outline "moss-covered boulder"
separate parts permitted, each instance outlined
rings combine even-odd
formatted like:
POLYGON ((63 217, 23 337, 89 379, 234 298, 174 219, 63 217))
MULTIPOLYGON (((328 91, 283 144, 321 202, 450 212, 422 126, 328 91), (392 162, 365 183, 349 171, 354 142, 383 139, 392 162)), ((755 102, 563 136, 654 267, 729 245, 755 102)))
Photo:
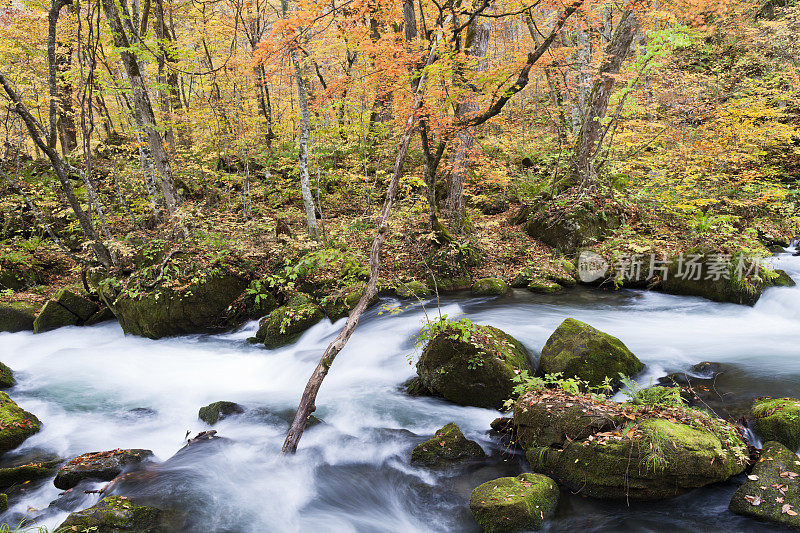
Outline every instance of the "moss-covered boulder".
POLYGON ((261 321, 259 329, 254 337, 259 341, 264 343, 267 348, 276 348, 290 343, 297 339, 301 334, 322 320, 325 315, 321 308, 309 296, 302 293, 296 293, 289 297, 284 305, 273 311, 261 321))
POLYGON ((170 510, 164 510, 154 507, 141 505, 123 496, 107 496, 90 508, 70 514, 57 530, 66 532, 75 531, 83 532, 88 531, 95 533, 171 533, 182 530, 184 519, 181 512, 170 510))
POLYGON ((0 392, 0 454, 4 453, 13 449, 22 444, 25 440, 39 431, 41 427, 40 421, 32 414, 22 409, 4 392, 0 392))
POLYGON ((428 396, 432 396, 433 394, 422 382, 422 381, 417 375, 403 383, 400 387, 401 391, 413 397, 428 396))
POLYGON ((61 289, 52 299, 79 318, 80 322, 85 322, 99 310, 99 306, 94 302, 88 299, 78 295, 68 289, 61 289))
POLYGON ((478 443, 467 439, 455 423, 449 423, 437 431, 432 438, 416 446, 411 452, 411 464, 433 467, 442 467, 462 462, 484 459, 487 455, 478 443))
POLYGON ((104 481, 110 481, 125 471, 130 470, 138 466, 143 462, 150 459, 153 455, 153 451, 142 449, 117 449, 109 451, 92 452, 81 455, 67 462, 58 472, 54 480, 55 487, 63 490, 67 490, 74 487, 84 479, 92 479, 104 481))
POLYGON ((565 288, 557 282, 539 277, 535 277, 529 281, 526 287, 529 291, 540 294, 550 294, 562 291, 565 288))
POLYGON ((0 493, 0 513, 5 512, 8 508, 8 498, 6 494, 2 493, 0 493))
POLYGON ((800 450, 800 400, 793 398, 774 399, 770 398, 757 398, 751 408, 750 417, 753 428, 763 441, 777 441, 794 451, 800 450))
POLYGON ((670 294, 699 296, 713 301, 752 305, 756 303, 765 289, 775 286, 793 286, 796 284, 787 273, 781 270, 771 270, 762 266, 757 272, 746 273, 750 266, 750 262, 747 258, 740 268, 738 256, 732 257, 712 252, 687 252, 683 257, 669 257, 668 272, 657 285, 657 289, 670 294), (720 262, 725 263, 720 270, 720 262))
POLYGON ((67 326, 76 326, 81 322, 80 318, 55 301, 52 300, 47 302, 39 313, 34 322, 33 333, 41 333, 67 326))
POLYGON ((513 532, 540 528, 545 520, 552 516, 558 503, 560 492, 558 487, 552 479, 540 474, 525 473, 515 477, 504 477, 487 482, 474 489, 469 500, 469 507, 476 520, 485 532, 490 533, 513 532))
POLYGON ((32 462, 12 467, 0 468, 0 490, 6 490, 10 487, 23 484, 32 481, 50 477, 55 474, 62 460, 54 459, 56 460, 38 461, 32 462))
POLYGON ((599 498, 642 500, 654 500, 674 497, 695 488, 726 480, 744 470, 748 459, 747 448, 738 429, 724 420, 714 418, 703 412, 679 407, 650 408, 598 399, 593 396, 568 394, 561 391, 542 390, 529 392, 520 397, 514 409, 518 436, 533 470, 554 478, 561 486, 583 494, 599 498), (553 410, 552 418, 548 421, 545 412, 548 408, 553 410), (533 424, 550 424, 549 430, 533 424), (581 410, 586 412, 582 418, 579 414, 581 410))
POLYGON ((420 281, 411 281, 399 284, 395 289, 397 296, 401 298, 423 298, 431 295, 431 291, 425 283, 420 281))
POLYGON ((457 404, 498 409, 513 396, 514 378, 521 371, 525 370, 532 373, 530 358, 521 343, 503 331, 490 326, 480 326, 464 321, 457 323, 445 323, 425 347, 417 364, 417 372, 423 385, 433 393, 457 404))
POLYGON ((13 371, 9 367, 4 364, 0 362, 0 389, 10 388, 16 384, 16 380, 13 376, 13 371))
POLYGON ((236 403, 228 401, 218 401, 210 404, 199 409, 198 418, 203 421, 212 426, 216 424, 219 421, 236 414, 240 414, 244 413, 244 408, 240 405, 236 403))
POLYGON ((557 328, 547 341, 542 350, 540 361, 540 370, 547 374, 561 373, 566 377, 576 377, 587 382, 592 386, 600 386, 607 377, 617 382, 619 373, 629 376, 636 374, 644 368, 643 363, 618 339, 578 320, 568 318, 557 328))
POLYGON ((126 334, 142 336, 155 339, 170 336, 197 333, 211 333, 226 330, 237 324, 238 317, 231 305, 241 296, 248 284, 248 280, 239 268, 227 262, 220 262, 208 265, 205 257, 192 254, 181 254, 179 259, 173 259, 170 264, 176 270, 168 276, 157 274, 162 270, 157 266, 137 271, 126 279, 111 277, 100 271, 93 273, 90 278, 97 288, 102 300, 117 318, 126 334))
POLYGON ((34 331, 34 322, 38 313, 38 306, 32 304, 21 302, 0 302, 0 332, 34 331))
POLYGON ((731 511, 737 514, 773 522, 787 527, 800 528, 800 459, 794 452, 778 442, 773 441, 765 444, 759 460, 746 480, 733 495, 729 507, 731 511))
POLYGON ((557 213, 551 213, 541 210, 533 213, 524 226, 524 231, 530 236, 550 246, 569 254, 575 252, 579 247, 603 241, 615 229, 621 225, 621 218, 613 212, 600 210, 595 206, 582 206, 578 205, 568 210, 561 210, 557 213))
POLYGON ((497 296, 506 294, 508 292, 509 288, 508 284, 503 280, 499 278, 483 278, 475 281, 475 282, 472 286, 471 292, 476 295, 481 296, 497 296))
MULTIPOLYGON (((321 299, 321 305, 325 313, 333 322, 349 315, 350 311, 356 306, 365 293, 366 287, 366 283, 354 283, 334 290, 321 299)), ((370 305, 377 301, 377 296, 369 302, 370 305)))

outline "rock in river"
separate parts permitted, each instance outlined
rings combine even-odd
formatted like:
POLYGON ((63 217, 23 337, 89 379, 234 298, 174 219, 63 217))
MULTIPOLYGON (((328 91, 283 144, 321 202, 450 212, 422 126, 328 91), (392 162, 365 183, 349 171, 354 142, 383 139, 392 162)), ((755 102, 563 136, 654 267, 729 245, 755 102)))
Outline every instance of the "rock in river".
POLYGON ((449 423, 437 431, 432 438, 420 444, 413 449, 411 456, 411 463, 425 466, 440 467, 471 460, 479 460, 485 458, 486 454, 477 442, 467 439, 455 423, 449 423))
POLYGON ((513 532, 523 530, 537 529, 554 513, 560 495, 559 488, 553 480, 541 474, 525 473, 515 477, 505 477, 486 482, 474 489, 469 500, 469 507, 476 520, 486 533, 513 532))
POLYGON ((90 508, 70 514, 56 531, 71 531, 101 533, 171 533, 182 530, 184 520, 181 512, 173 511, 166 511, 155 507, 140 505, 134 501, 123 496, 107 496, 90 508))
POLYGON ((643 363, 618 339, 578 320, 568 318, 557 328, 547 341, 542 351, 540 361, 540 371, 549 374, 561 373, 566 377, 576 377, 587 382, 592 386, 600 386, 608 376, 615 383, 620 373, 630 376, 640 372, 644 367, 643 363))
POLYGON ((93 479, 105 481, 110 481, 119 475, 124 471, 136 466, 153 456, 153 451, 140 449, 118 449, 110 451, 86 453, 71 460, 59 470, 54 480, 56 488, 67 490, 74 487, 83 479, 93 479))
POLYGON ((760 435, 763 441, 777 441, 792 450, 800 450, 800 400, 793 398, 774 399, 770 398, 758 398, 753 403, 750 415, 754 430, 760 435))
POLYGON ((466 323, 449 323, 428 342, 417 364, 417 371, 423 386, 433 393, 457 404, 498 409, 512 396, 515 383, 513 379, 521 370, 533 373, 528 353, 518 340, 497 328, 466 323))
POLYGON ((20 445, 28 438, 40 430, 40 421, 32 414, 22 409, 4 392, 0 392, 0 453, 4 453, 13 449, 20 445))
POLYGON ((244 408, 240 405, 236 403, 227 401, 217 401, 199 409, 198 415, 199 419, 212 426, 216 424, 219 421, 232 415, 244 413, 244 408))

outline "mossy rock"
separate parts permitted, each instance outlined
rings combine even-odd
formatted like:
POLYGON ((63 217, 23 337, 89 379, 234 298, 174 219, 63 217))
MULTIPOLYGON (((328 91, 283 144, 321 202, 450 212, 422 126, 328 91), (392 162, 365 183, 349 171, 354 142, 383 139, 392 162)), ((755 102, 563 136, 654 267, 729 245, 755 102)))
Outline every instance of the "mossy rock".
POLYGON ((420 281, 410 281, 406 283, 402 283, 396 287, 395 291, 398 297, 403 298, 423 298, 431 295, 431 291, 426 284, 420 281))
POLYGON ((22 409, 4 392, 0 392, 0 454, 11 450, 22 444, 25 440, 39 431, 41 426, 40 421, 32 414, 22 409))
MULTIPOLYGON (((365 293, 366 287, 365 283, 360 283, 347 286, 330 294, 323 298, 322 303, 322 307, 326 314, 333 322, 349 315, 350 311, 356 306, 365 293)), ((369 303, 370 306, 377 301, 377 295, 369 303)))
POLYGON ((787 527, 800 528, 800 480, 797 476, 800 472, 800 458, 792 451, 779 442, 772 441, 765 444, 759 460, 746 480, 733 495, 729 507, 730 511, 740 515, 768 521, 787 527))
POLYGON ((617 215, 593 208, 574 208, 567 212, 561 212, 557 218, 553 218, 541 212, 534 213, 524 225, 524 231, 530 236, 548 245, 568 254, 574 253, 579 247, 603 241, 614 229, 619 227, 622 221, 617 215))
POLYGON ((81 320, 78 316, 71 312, 63 306, 52 299, 46 303, 35 319, 33 327, 34 333, 41 333, 67 326, 75 326, 80 324, 81 320))
POLYGON ((413 397, 428 396, 432 396, 433 394, 422 382, 418 376, 410 379, 405 382, 400 386, 400 390, 413 397))
POLYGON ((793 398, 772 399, 768 398, 758 398, 753 403, 750 414, 754 429, 761 437, 763 441, 776 441, 795 451, 800 449, 800 400, 793 398))
POLYGON ((469 289, 473 285, 471 278, 466 275, 461 276, 447 277, 438 277, 435 281, 429 277, 426 283, 430 287, 435 288, 438 293, 448 292, 452 292, 469 289))
POLYGON ((718 431, 658 418, 649 418, 639 423, 632 437, 624 436, 618 439, 570 441, 563 448, 551 447, 528 448, 527 457, 534 471, 551 476, 563 486, 573 491, 599 498, 642 500, 656 500, 674 497, 693 489, 726 480, 744 470, 747 459, 746 447, 733 426, 719 420, 713 422, 718 431))
POLYGON ((526 286, 529 291, 541 294, 550 294, 562 291, 565 288, 556 282, 548 279, 543 279, 537 277, 530 280, 526 286))
POLYGON ((485 459, 486 455, 484 451, 478 443, 467 439, 455 423, 449 423, 442 428, 436 431, 432 438, 416 446, 411 452, 411 464, 433 467, 443 467, 462 462, 485 459))
POLYGON ((83 325, 86 326, 90 326, 98 324, 107 321, 116 320, 116 318, 112 311, 106 307, 103 307, 91 316, 83 325))
POLYGON ((508 284, 500 278, 483 278, 476 280, 471 289, 473 294, 481 296, 497 296, 506 294, 508 292, 509 288, 508 284))
POLYGON ((417 364, 417 372, 423 385, 433 393, 457 404, 498 409, 513 396, 514 378, 522 370, 533 372, 528 354, 521 343, 506 333, 494 327, 475 325, 468 341, 463 339, 460 331, 449 328, 440 332, 426 345, 417 364))
POLYGON ((484 483, 473 490, 469 500, 469 507, 475 519, 485 532, 490 533, 513 532, 540 528, 546 520, 554 514, 560 495, 559 486, 551 479, 541 474, 525 473, 515 477, 504 477, 484 483))
POLYGON ((578 320, 568 318, 557 328, 547 341, 542 350, 540 361, 540 371, 547 374, 561 373, 566 377, 576 377, 587 382, 592 386, 602 385, 607 377, 616 383, 620 373, 627 376, 635 375, 644 368, 644 364, 618 339, 578 320))
POLYGON ((13 376, 13 371, 7 366, 0 361, 0 389, 10 388, 16 384, 16 380, 13 376))
POLYGON ((136 467, 153 457, 153 452, 145 449, 116 449, 108 451, 86 453, 72 459, 60 468, 53 482, 56 488, 63 490, 71 489, 84 479, 92 479, 104 481, 111 481, 125 471, 136 467))
POLYGON ((94 533, 169 533, 182 530, 184 520, 182 513, 170 510, 166 511, 155 507, 140 505, 123 496, 109 496, 102 499, 95 505, 87 509, 70 514, 56 531, 61 532, 80 531, 90 531, 94 533))
POLYGON ((161 281, 154 288, 139 292, 124 291, 120 279, 104 277, 101 272, 92 276, 102 300, 118 319, 125 333, 156 339, 171 336, 198 333, 213 333, 229 329, 236 323, 235 316, 231 316, 231 306, 243 293, 247 285, 247 280, 231 269, 222 266, 198 273, 184 284, 171 284, 161 281))
POLYGON ((547 393, 547 390, 527 392, 518 399, 514 406, 513 417, 519 443, 525 449, 539 447, 561 446, 570 441, 583 440, 596 433, 612 429, 622 422, 622 417, 608 414, 601 409, 593 409, 591 405, 584 405, 569 398, 559 398, 547 393))
POLYGON ((22 302, 0 302, 0 332, 34 331, 34 322, 38 313, 38 306, 22 302))
POLYGON ((8 498, 6 494, 2 493, 0 493, 0 513, 5 512, 8 508, 8 498))
POLYGON ((62 461, 58 459, 53 460, 33 462, 17 466, 4 468, 0 468, 0 490, 6 490, 12 486, 19 485, 36 480, 50 477, 54 475, 62 461))
POLYGON ((765 289, 774 286, 795 286, 794 282, 788 274, 781 270, 761 269, 757 275, 751 275, 747 278, 737 278, 736 267, 738 263, 737 255, 730 259, 730 267, 726 273, 710 276, 709 271, 718 254, 707 252, 691 252, 684 255, 683 263, 679 257, 670 257, 667 275, 658 284, 657 289, 670 294, 697 296, 714 301, 735 303, 753 306, 756 303, 765 289), (690 259, 697 267, 689 267, 686 262, 690 259), (683 276, 678 277, 681 268, 683 276))
POLYGON ((94 302, 76 294, 68 289, 61 289, 52 299, 61 305, 66 309, 79 318, 80 322, 85 322, 99 310, 99 306, 94 302))
POLYGON ((233 415, 244 413, 244 408, 240 405, 234 402, 226 401, 217 401, 199 409, 198 418, 203 421, 212 426, 221 420, 233 415))
POLYGON ((286 304, 273 311, 262 320, 255 337, 268 348, 276 348, 293 342, 304 332, 322 320, 325 316, 323 310, 306 295, 301 293, 296 293, 287 300, 286 304))
POLYGON ((245 312, 248 318, 252 320, 258 319, 267 315, 279 306, 276 297, 267 289, 267 283, 262 280, 255 280, 249 284, 243 295, 245 312))

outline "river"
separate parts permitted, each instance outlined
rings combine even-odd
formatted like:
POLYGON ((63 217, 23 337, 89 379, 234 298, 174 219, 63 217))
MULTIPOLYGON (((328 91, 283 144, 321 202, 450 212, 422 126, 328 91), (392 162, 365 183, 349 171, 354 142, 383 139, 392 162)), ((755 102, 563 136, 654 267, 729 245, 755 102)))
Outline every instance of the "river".
MULTIPOLYGON (((35 452, 55 453, 66 459, 86 452, 125 448, 151 448, 159 460, 167 460, 184 444, 186 436, 209 428, 197 418, 198 407, 224 399, 249 407, 245 415, 224 420, 214 427, 225 439, 193 449, 163 465, 155 482, 130 489, 130 496, 178 503, 190 511, 193 532, 266 532, 479 531, 465 504, 473 487, 487 480, 524 471, 524 459, 506 450, 486 433, 497 411, 456 406, 437 399, 407 397, 397 387, 413 375, 414 337, 425 320, 421 306, 403 302, 402 313, 382 312, 400 302, 386 300, 366 313, 346 349, 339 355, 319 394, 317 415, 325 422, 306 431, 296 457, 282 458, 278 454, 288 424, 266 413, 295 408, 302 390, 322 351, 344 322, 317 324, 293 345, 272 351, 245 342, 258 326, 254 322, 233 333, 152 340, 126 336, 115 322, 85 328, 69 327, 42 334, 0 333, 0 359, 14 370, 18 383, 9 393, 22 407, 40 417, 44 429, 1 460, 6 464, 35 452), (492 457, 483 465, 438 472, 409 466, 410 449, 451 420, 458 424, 468 438, 477 440, 492 457)), ((601 291, 578 288, 556 295, 537 295, 519 290, 499 299, 456 295, 425 303, 428 314, 466 315, 477 323, 494 325, 517 337, 536 355, 554 329, 567 317, 577 318, 620 338, 648 367, 636 380, 643 384, 702 361, 723 362, 725 371, 715 383, 724 404, 734 410, 760 395, 785 396, 800 394, 800 287, 768 289, 754 308, 642 291, 601 291)), ((726 507, 738 483, 734 480, 663 502, 647 503, 604 502, 565 493, 546 531, 773 531, 774 527, 731 514, 726 507)), ((13 522, 25 515, 41 517, 39 523, 53 529, 72 511, 92 506, 99 496, 77 490, 62 499, 49 479, 10 499, 10 509, 0 520, 13 522)), ((800 258, 783 254, 774 261, 800 282, 800 258)), ((99 489, 104 483, 89 483, 78 489, 99 489)))

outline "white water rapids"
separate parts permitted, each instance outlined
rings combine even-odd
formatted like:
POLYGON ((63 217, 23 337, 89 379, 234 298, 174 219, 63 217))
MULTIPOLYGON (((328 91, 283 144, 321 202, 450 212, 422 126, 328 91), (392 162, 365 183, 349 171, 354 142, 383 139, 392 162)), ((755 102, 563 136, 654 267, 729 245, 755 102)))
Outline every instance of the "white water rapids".
MULTIPOLYGON (((424 316, 418 305, 395 315, 368 310, 346 349, 337 358, 317 400, 317 414, 325 423, 307 430, 296 456, 282 459, 278 454, 288 425, 276 419, 252 414, 223 420, 213 428, 230 441, 186 457, 166 468, 167 478, 145 490, 184 505, 206 532, 383 531, 477 531, 466 504, 471 489, 488 479, 518 473, 525 465, 486 434, 498 411, 460 407, 432 398, 411 398, 398 391, 398 386, 415 374, 409 359, 424 316), (479 441, 492 457, 486 466, 436 472, 408 466, 410 449, 450 421, 458 423, 467 437, 479 441)), ((86 328, 70 327, 42 334, 0 333, 0 360, 14 369, 18 384, 8 393, 43 422, 43 429, 10 456, 43 449, 68 459, 82 453, 120 448, 151 448, 159 460, 167 460, 183 445, 186 433, 210 429, 196 417, 199 407, 218 400, 234 401, 249 408, 294 409, 319 356, 344 322, 322 322, 304 334, 297 343, 274 351, 246 343, 257 325, 253 322, 236 333, 152 340, 125 336, 115 322, 86 328), (139 407, 153 412, 129 413, 139 407)), ((800 394, 800 287, 768 289, 754 308, 638 291, 600 292, 580 288, 547 297, 518 290, 504 298, 449 297, 442 300, 441 311, 453 317, 464 313, 477 323, 495 325, 521 340, 535 356, 561 320, 572 316, 620 338, 648 367, 637 379, 641 384, 702 361, 723 362, 726 370, 716 385, 736 404, 761 395, 779 397, 800 394)), ((771 530, 769 526, 731 515, 726 508, 735 483, 729 482, 665 502, 644 505, 597 501, 564 494, 556 516, 547 527, 552 531, 624 531, 771 530)), ((24 515, 43 517, 40 523, 54 529, 71 510, 90 507, 99 496, 77 494, 48 509, 60 492, 49 479, 12 498, 4 520, 15 521, 24 515)), ((800 281, 800 259, 783 254, 776 264, 800 281)), ((427 302, 428 313, 436 313, 436 302, 427 302)), ((104 486, 96 482, 80 489, 104 486)))

